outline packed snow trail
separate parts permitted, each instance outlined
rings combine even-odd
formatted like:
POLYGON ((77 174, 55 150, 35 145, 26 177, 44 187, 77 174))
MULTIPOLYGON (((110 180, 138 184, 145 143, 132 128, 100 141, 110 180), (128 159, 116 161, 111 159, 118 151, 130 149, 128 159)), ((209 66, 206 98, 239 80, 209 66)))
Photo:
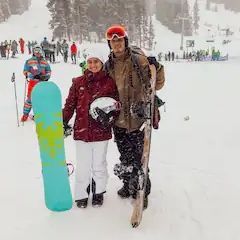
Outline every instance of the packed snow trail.
MULTIPOLYGON (((40 158, 34 124, 31 120, 22 127, 17 128, 16 119, 13 86, 11 81, 12 72, 15 71, 20 113, 23 102, 24 77, 22 73, 22 68, 27 55, 17 59, 1 60, 0 102, 1 116, 0 121, 2 165, 3 170, 0 176, 1 188, 0 196, 1 200, 0 210, 2 216, 0 222, 2 229, 0 235, 1 239, 12 240, 17 238, 26 240, 47 238, 63 240, 67 238, 76 239, 83 237, 90 239, 119 239, 128 238, 142 240, 155 239, 159 237, 169 240, 182 239, 186 240, 199 239, 209 240, 216 239, 239 239, 240 233, 238 226, 240 193, 239 165, 239 137, 240 131, 239 124, 240 118, 235 103, 240 101, 238 76, 240 75, 239 62, 235 61, 212 63, 165 63, 167 80, 165 88, 159 94, 167 103, 167 112, 163 113, 159 131, 153 131, 152 148, 150 163, 150 175, 153 185, 149 201, 149 208, 144 212, 143 221, 137 231, 132 230, 129 223, 132 207, 130 200, 122 200, 118 198, 116 192, 121 187, 121 183, 113 173, 113 165, 118 162, 118 153, 115 143, 111 142, 108 151, 108 167, 110 175, 108 189, 103 207, 95 209, 90 206, 84 210, 75 208, 65 213, 53 213, 47 210, 44 205, 40 158), (189 121, 183 120, 188 115, 189 121)), ((79 67, 71 64, 60 63, 52 65, 52 80, 60 86, 65 101, 73 77, 78 76, 80 71, 79 67)), ((75 144, 70 136, 65 140, 67 160, 75 164, 75 144)), ((70 179, 73 186, 74 175, 70 179)))
MULTIPOLYGON (((159 131, 153 131, 152 149, 150 163, 150 175, 153 185, 149 201, 149 208, 145 211, 141 225, 137 230, 133 230, 129 223, 132 207, 130 200, 122 200, 118 198, 116 192, 121 187, 121 183, 113 174, 113 165, 118 162, 119 155, 115 143, 111 142, 108 151, 108 166, 110 175, 108 189, 103 207, 95 209, 90 206, 84 210, 74 208, 70 211, 63 213, 53 213, 47 210, 44 205, 40 158, 34 124, 31 120, 22 127, 17 128, 13 86, 11 80, 12 72, 16 74, 17 93, 20 114, 23 104, 24 83, 25 79, 22 73, 24 61, 30 56, 24 55, 16 59, 0 60, 1 81, 0 108, 1 112, 0 123, 1 168, 0 181, 0 198, 1 226, 0 239, 9 240, 22 239, 29 240, 56 239, 61 240, 87 238, 91 240, 99 239, 110 240, 130 239, 145 240, 159 239, 170 240, 240 240, 239 220, 240 212, 239 205, 240 199, 239 154, 240 116, 236 104, 240 102, 239 87, 240 63, 239 59, 222 62, 165 63, 166 75, 166 85, 159 95, 166 102, 167 112, 162 114, 159 131), (189 120, 185 121, 187 115, 189 120)), ((51 33, 48 29, 48 23, 50 16, 45 5, 47 1, 32 0, 33 4, 29 12, 25 12, 22 16, 12 16, 7 23, 0 24, 1 40, 23 37, 27 40, 42 40, 44 36, 51 37, 51 33)), ((53 71, 52 80, 58 84, 61 89, 64 102, 73 78, 80 74, 80 67, 70 64, 59 63, 51 66, 53 71)), ((159 30, 160 23, 156 22, 155 27, 160 34, 156 33, 156 52, 179 49, 180 36, 174 34, 164 27, 159 30)), ((75 142, 69 137, 65 140, 67 160, 75 164, 75 142)), ((240 52, 236 42, 229 45, 231 52, 240 52)), ((69 179, 73 183, 74 175, 69 179)))

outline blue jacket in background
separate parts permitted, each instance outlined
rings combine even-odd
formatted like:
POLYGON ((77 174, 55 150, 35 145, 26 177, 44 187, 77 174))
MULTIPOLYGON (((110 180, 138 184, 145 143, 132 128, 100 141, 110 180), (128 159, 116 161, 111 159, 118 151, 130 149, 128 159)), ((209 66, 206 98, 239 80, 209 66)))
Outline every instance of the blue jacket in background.
POLYGON ((23 70, 24 75, 28 77, 30 81, 31 80, 34 80, 36 75, 40 75, 46 78, 47 79, 49 79, 51 75, 51 70, 50 66, 46 60, 42 58, 38 58, 34 56, 32 58, 28 59, 25 63, 24 68, 24 72, 23 70))

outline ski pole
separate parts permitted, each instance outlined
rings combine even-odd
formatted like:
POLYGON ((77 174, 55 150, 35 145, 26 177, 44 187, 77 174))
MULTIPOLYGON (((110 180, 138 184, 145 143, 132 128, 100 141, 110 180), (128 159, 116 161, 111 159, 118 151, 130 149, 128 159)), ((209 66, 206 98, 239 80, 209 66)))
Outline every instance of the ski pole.
MULTIPOLYGON (((23 110, 24 108, 26 97, 26 91, 28 79, 26 75, 25 79, 24 92, 24 96, 23 101, 24 99, 23 104, 23 110)), ((22 126, 24 126, 24 120, 22 123, 22 126)))
POLYGON ((13 81, 14 85, 15 99, 16 108, 17 122, 17 126, 19 127, 20 126, 19 121, 18 106, 17 100, 16 85, 15 77, 15 73, 13 72, 11 80, 12 83, 13 81))

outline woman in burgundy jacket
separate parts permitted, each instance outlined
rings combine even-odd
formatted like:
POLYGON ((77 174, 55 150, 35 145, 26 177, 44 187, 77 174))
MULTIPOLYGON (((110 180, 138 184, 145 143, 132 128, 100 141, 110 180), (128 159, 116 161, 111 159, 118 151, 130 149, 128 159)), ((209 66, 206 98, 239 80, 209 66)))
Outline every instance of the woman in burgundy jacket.
POLYGON ((108 178, 106 156, 107 152, 108 140, 112 138, 112 134, 111 127, 113 122, 117 116, 119 112, 111 112, 107 114, 100 109, 97 109, 98 116, 96 120, 89 114, 90 104, 96 99, 100 97, 109 97, 113 98, 117 101, 119 101, 118 93, 115 81, 106 74, 103 70, 103 57, 96 50, 93 54, 89 53, 87 57, 87 70, 85 71, 83 76, 75 78, 69 91, 63 111, 63 118, 65 130, 68 126, 68 122, 72 117, 75 112, 76 114, 73 130, 74 130, 73 138, 76 140, 76 158, 77 164, 76 168, 75 189, 75 201, 79 208, 86 208, 88 203, 88 199, 90 192, 90 188, 92 188, 93 197, 92 198, 92 206, 101 206, 103 203, 103 195, 106 191, 106 187, 108 178))

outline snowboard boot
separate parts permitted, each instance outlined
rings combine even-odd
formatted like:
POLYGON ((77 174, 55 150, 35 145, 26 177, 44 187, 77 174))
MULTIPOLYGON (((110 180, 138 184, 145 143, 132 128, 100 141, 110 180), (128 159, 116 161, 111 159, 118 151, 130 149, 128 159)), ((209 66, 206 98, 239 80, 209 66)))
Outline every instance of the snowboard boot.
POLYGON ((117 194, 122 198, 124 199, 129 198, 131 194, 130 194, 128 186, 128 184, 124 183, 123 187, 122 188, 118 190, 117 194))
POLYGON ((28 114, 24 114, 21 118, 21 122, 26 122, 28 118, 28 114))
POLYGON ((86 208, 88 204, 88 198, 84 198, 84 199, 77 200, 75 201, 78 208, 86 208))
POLYGON ((93 194, 92 202, 92 206, 95 207, 100 207, 104 204, 103 203, 104 198, 103 193, 99 193, 101 194, 93 194))

